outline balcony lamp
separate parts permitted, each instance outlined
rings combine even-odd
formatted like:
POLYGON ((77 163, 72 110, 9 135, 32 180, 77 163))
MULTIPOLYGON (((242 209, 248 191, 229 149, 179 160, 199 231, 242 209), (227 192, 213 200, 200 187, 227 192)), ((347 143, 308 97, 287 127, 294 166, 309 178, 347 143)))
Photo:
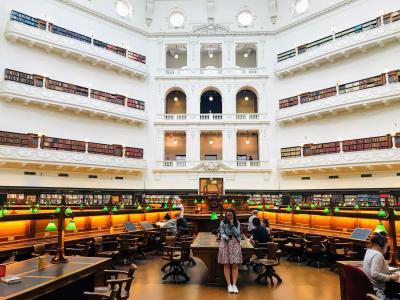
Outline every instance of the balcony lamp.
POLYGON ((57 231, 57 227, 54 221, 54 217, 53 219, 51 219, 47 226, 46 225, 45 231, 57 231))
POLYGON ((248 95, 247 97, 246 95, 244 98, 245 101, 248 101, 249 99, 248 95))
POLYGON ((213 101, 214 99, 211 95, 209 98, 209 101, 213 101))
POLYGON ((248 138, 247 138, 245 142, 247 145, 251 143, 250 142, 248 138))
POLYGON ((73 218, 72 218, 65 228, 65 230, 70 231, 76 231, 77 229, 77 227, 73 218))
POLYGON ((175 59, 178 59, 179 57, 178 53, 177 55, 176 53, 174 56, 175 59))
POLYGON ((173 102, 177 102, 179 100, 177 96, 175 96, 173 100, 175 101, 173 102))
POLYGON ((178 143, 175 137, 173 143, 174 145, 178 145, 176 144, 178 143))
POLYGON ((213 144, 213 140, 211 138, 209 141, 210 146, 211 145, 213 144))
POLYGON ((243 54, 244 58, 248 58, 248 53, 246 52, 243 54))

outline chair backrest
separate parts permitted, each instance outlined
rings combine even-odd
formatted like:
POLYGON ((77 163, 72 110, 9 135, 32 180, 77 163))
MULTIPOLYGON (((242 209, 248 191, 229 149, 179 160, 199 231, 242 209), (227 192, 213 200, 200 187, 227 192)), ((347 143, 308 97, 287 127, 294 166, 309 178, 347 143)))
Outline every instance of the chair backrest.
POLYGON ((131 264, 129 269, 127 277, 130 278, 131 278, 131 280, 126 282, 125 287, 125 289, 129 297, 129 294, 132 282, 135 276, 135 273, 137 269, 137 266, 135 264, 131 264))
POLYGON ((368 277, 363 270, 355 266, 347 264, 342 268, 344 268, 345 288, 346 288, 347 298, 353 300, 366 300, 366 294, 369 293, 374 294, 374 292, 372 284, 368 277))
POLYGON ((184 261, 190 258, 191 244, 191 242, 189 241, 181 241, 176 243, 180 246, 181 256, 181 260, 184 261))
POLYGON ((267 252, 267 257, 268 259, 278 261, 279 259, 278 252, 278 243, 271 242, 267 242, 266 244, 267 252))
POLYGON ((33 247, 33 254, 41 255, 45 253, 45 244, 35 244, 33 247))
POLYGON ((95 254, 99 253, 97 252, 102 252, 103 250, 103 238, 101 237, 95 237, 93 238, 94 244, 95 254))

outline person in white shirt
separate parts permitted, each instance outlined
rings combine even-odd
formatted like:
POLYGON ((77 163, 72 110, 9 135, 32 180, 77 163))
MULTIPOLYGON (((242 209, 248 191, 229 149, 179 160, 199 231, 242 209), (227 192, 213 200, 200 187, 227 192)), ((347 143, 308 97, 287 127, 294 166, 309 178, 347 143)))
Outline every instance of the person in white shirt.
POLYGON ((258 217, 258 210, 253 210, 251 215, 248 220, 248 231, 251 235, 255 227, 253 224, 253 219, 258 217))
POLYGON ((177 199, 175 203, 176 203, 176 206, 179 210, 180 208, 180 217, 182 217, 183 219, 184 215, 184 207, 181 201, 181 199, 177 199))
POLYGON ((387 284, 391 281, 398 281, 400 277, 397 273, 389 274, 389 267, 384 257, 384 253, 385 254, 389 245, 389 242, 386 236, 383 232, 376 232, 371 239, 371 248, 366 251, 364 258, 363 265, 363 269, 366 274, 369 278, 378 297, 383 300, 388 299, 386 295, 387 284))

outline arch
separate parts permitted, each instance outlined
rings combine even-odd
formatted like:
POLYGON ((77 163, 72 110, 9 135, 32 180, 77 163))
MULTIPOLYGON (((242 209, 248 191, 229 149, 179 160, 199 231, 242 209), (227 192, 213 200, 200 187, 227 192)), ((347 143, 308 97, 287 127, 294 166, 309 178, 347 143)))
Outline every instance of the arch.
POLYGON ((217 114, 221 114, 222 112, 222 98, 221 94, 218 89, 213 87, 210 87, 203 90, 200 97, 200 113, 203 114, 210 114, 208 113, 217 114))
POLYGON ((246 86, 239 89, 236 95, 236 113, 258 113, 258 94, 256 89, 252 87, 248 86, 246 86))
POLYGON ((165 97, 165 114, 186 114, 186 94, 182 89, 178 88, 173 88, 169 89, 165 97))

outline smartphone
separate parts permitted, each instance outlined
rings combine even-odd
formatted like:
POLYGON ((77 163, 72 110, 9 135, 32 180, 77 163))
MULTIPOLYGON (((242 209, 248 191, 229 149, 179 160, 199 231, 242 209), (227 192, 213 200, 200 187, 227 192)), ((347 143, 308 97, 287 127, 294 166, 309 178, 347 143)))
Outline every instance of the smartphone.
POLYGON ((229 239, 232 239, 233 238, 232 234, 229 234, 229 239))

